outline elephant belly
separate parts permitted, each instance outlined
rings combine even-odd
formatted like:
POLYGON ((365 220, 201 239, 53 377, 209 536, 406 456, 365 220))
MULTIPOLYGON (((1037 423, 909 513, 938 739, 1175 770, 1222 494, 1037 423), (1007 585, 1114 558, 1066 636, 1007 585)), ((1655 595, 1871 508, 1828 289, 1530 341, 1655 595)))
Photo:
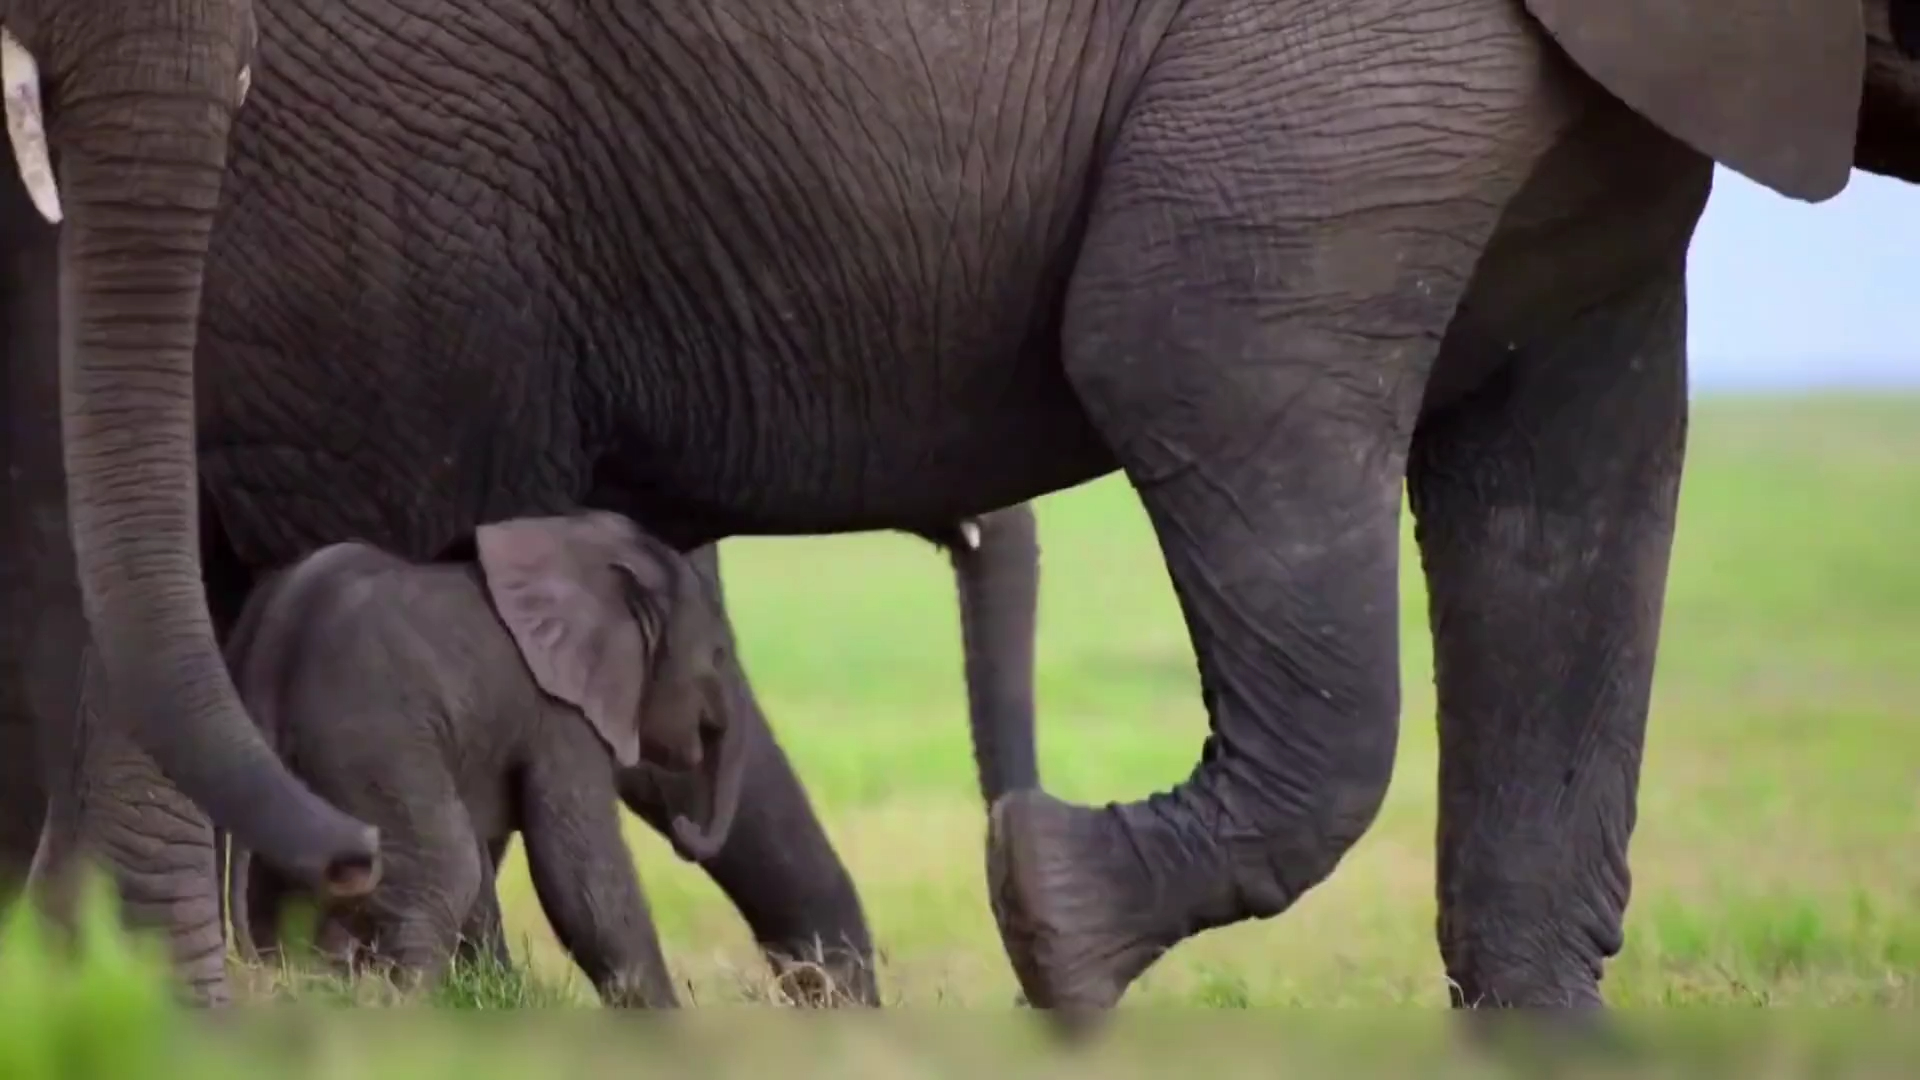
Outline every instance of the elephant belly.
POLYGON ((523 56, 497 94, 484 86, 509 68, 449 69, 445 56, 495 56, 423 19, 403 30, 368 26, 327 5, 269 3, 260 63, 284 74, 257 88, 237 121, 207 277, 200 355, 203 467, 212 503, 243 561, 279 562, 319 544, 359 536, 417 557, 435 554, 483 520, 563 510, 598 492, 689 538, 927 526, 1067 487, 1114 468, 1058 365, 1059 317, 1114 100, 1138 80, 1166 14, 1146 19, 1131 0, 1065 5, 804 5, 713 0, 632 20, 612 9, 592 29, 523 18, 537 0, 484 0, 461 14, 504 54, 523 56), (335 108, 315 111, 293 85, 341 86, 335 108), (375 71, 337 66, 357 50, 386 57, 375 71))
MULTIPOLYGON (((1105 145, 1175 5, 1159 0, 961 5, 930 3, 824 5, 783 0, 706 0, 649 23, 648 42, 672 42, 659 61, 683 78, 662 77, 598 131, 609 161, 580 153, 562 173, 576 230, 607 229, 606 260, 583 265, 593 351, 625 366, 606 381, 635 387, 620 437, 619 480, 634 498, 708 532, 807 533, 922 526, 1025 500, 1112 470, 1115 461, 1089 425, 1060 365, 1060 322, 1105 145)), ((610 42, 604 63, 613 70, 621 50, 610 42)))
POLYGON ((925 408, 902 402, 882 408, 849 399, 847 381, 825 377, 796 385, 791 418, 754 422, 732 445, 713 442, 693 431, 678 445, 653 444, 625 461, 604 463, 596 490, 608 503, 689 544, 736 534, 813 534, 889 528, 928 529, 1084 482, 1117 467, 1051 357, 1035 361, 1023 371, 1013 357, 977 368, 978 383, 942 394, 932 389, 925 408))

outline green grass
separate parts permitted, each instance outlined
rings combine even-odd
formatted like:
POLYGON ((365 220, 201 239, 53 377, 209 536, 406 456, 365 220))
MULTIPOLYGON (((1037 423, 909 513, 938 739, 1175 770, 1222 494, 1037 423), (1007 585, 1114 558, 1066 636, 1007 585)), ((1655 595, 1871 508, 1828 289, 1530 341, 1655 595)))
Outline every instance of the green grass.
MULTIPOLYGON (((1781 399, 1703 401, 1696 410, 1633 853, 1634 891, 1626 950, 1610 968, 1604 989, 1617 1004, 1914 1005, 1920 953, 1920 729, 1911 707, 1920 685, 1920 399, 1781 399)), ((1005 1007, 1016 995, 983 894, 983 823, 967 744, 956 610, 948 564, 931 546, 894 533, 831 538, 730 541, 724 548, 729 596, 756 689, 861 890, 883 956, 883 990, 895 1004, 1005 1007)), ((1039 674, 1042 771, 1050 790, 1082 800, 1136 797, 1179 780, 1193 764, 1206 726, 1184 627, 1144 517, 1125 482, 1113 477, 1039 502, 1044 557, 1039 674)), ((1433 937, 1434 735, 1429 643, 1409 527, 1403 583, 1405 706, 1396 778, 1378 823, 1331 879, 1279 919, 1211 932, 1174 950, 1137 985, 1127 1002, 1237 1008, 1295 1004, 1439 1007, 1446 997, 1433 937)), ((635 820, 629 835, 676 974, 701 1005, 767 1000, 764 967, 736 913, 713 885, 635 820)), ((441 992, 442 1004, 476 1006, 592 999, 545 929, 517 851, 501 877, 509 930, 534 973, 441 992)))
MULTIPOLYGON (((1626 948, 1605 986, 1614 1002, 1913 1003, 1920 943, 1920 727, 1912 707, 1920 687, 1920 400, 1764 399, 1697 406, 1633 851, 1635 889, 1626 948)), ((1016 994, 983 896, 983 822, 968 755, 956 609, 947 563, 928 544, 880 532, 850 537, 732 540, 723 548, 731 602, 754 683, 860 888, 882 949, 884 992, 899 1002, 1004 1005, 1016 994)), ((1145 517, 1125 482, 1113 477, 1037 503, 1044 556, 1038 672, 1041 766, 1049 789, 1082 800, 1135 797, 1180 780, 1193 765, 1206 727, 1188 641, 1145 517)), ((1220 1004, 1441 1004, 1446 996, 1433 936, 1433 839, 1436 765, 1429 633, 1409 521, 1403 563, 1404 714, 1396 775, 1380 820, 1331 879, 1278 919, 1210 932, 1165 956, 1128 1000, 1220 1004)), ((630 832, 674 967, 703 1000, 735 998, 761 967, 740 920, 716 888, 637 821, 630 832)), ((520 863, 512 863, 501 884, 511 928, 533 940, 541 970, 571 976, 543 927, 520 863)))

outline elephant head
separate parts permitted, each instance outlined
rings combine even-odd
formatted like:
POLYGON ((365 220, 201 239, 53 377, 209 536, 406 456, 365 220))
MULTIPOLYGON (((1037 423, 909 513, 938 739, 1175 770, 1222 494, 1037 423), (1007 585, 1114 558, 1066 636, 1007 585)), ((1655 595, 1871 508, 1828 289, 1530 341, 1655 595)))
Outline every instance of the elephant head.
POLYGON ((708 812, 704 827, 677 813, 671 831, 682 856, 699 862, 710 858, 723 846, 740 799, 747 735, 722 673, 728 658, 720 607, 686 558, 621 515, 597 512, 572 516, 517 519, 478 527, 474 543, 492 603, 543 692, 581 712, 622 769, 648 759, 673 769, 704 769, 708 812))
POLYGON ((371 887, 378 843, 374 831, 337 811, 293 778, 266 747, 243 710, 217 648, 199 566, 194 357, 203 273, 233 118, 249 91, 257 33, 249 0, 0 0, 0 72, 13 157, 36 210, 61 230, 58 241, 59 384, 70 532, 87 620, 116 712, 168 776, 218 823, 287 872, 339 893, 371 887))

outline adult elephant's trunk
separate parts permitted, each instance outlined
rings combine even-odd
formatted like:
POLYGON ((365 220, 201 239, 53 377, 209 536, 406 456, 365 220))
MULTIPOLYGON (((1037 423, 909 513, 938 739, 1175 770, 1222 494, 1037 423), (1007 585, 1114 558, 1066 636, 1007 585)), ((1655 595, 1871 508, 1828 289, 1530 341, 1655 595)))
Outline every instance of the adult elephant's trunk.
MULTIPOLYGON (((193 363, 203 274, 230 126, 242 84, 238 36, 230 26, 181 31, 177 18, 162 32, 124 33, 99 44, 98 54, 72 64, 57 91, 50 142, 58 156, 59 199, 66 216, 60 248, 62 418, 72 537, 88 621, 111 691, 110 707, 175 783, 241 844, 303 882, 351 893, 371 887, 375 832, 320 800, 287 771, 262 741, 243 709, 217 647, 202 582, 199 552, 193 363)), ((24 173, 33 171, 15 124, 10 124, 24 173)))

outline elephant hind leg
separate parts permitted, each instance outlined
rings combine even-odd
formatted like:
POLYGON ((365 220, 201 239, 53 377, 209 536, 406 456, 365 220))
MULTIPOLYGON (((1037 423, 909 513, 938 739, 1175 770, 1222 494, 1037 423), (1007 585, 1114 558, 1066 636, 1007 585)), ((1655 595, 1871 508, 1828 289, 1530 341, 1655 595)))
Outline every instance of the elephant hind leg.
MULTIPOLYGON (((1534 58, 1500 51, 1531 48, 1516 12, 1514 33, 1460 41, 1493 54, 1403 58, 1378 47, 1397 31, 1355 37, 1350 65, 1444 64, 1431 85, 1459 97, 1443 139, 1426 116, 1382 114, 1339 55, 1323 56, 1256 102, 1239 70, 1251 28, 1184 27, 1164 42, 1105 165, 1063 323, 1066 371, 1088 415, 1121 462, 1153 525, 1191 636, 1212 728, 1194 770, 1181 785, 1139 801, 1087 808, 1029 789, 998 800, 989 831, 990 894, 1009 957, 1029 1001, 1071 1023, 1109 1006, 1169 947, 1208 928, 1279 914, 1330 873, 1379 811, 1396 754, 1399 703, 1398 522, 1406 453, 1438 343, 1501 209, 1551 139, 1552 117, 1530 113, 1534 58)), ((1420 20, 1417 6, 1380 21, 1420 20)))
POLYGON ((506 846, 504 841, 492 844, 482 841, 478 849, 481 878, 475 899, 460 932, 460 938, 456 951, 456 963, 469 968, 488 966, 501 971, 511 970, 512 964, 511 954, 507 944, 497 888, 497 870, 506 846))
POLYGON ((453 960, 462 925, 475 906, 484 878, 482 850, 471 826, 466 809, 453 792, 450 778, 440 773, 431 788, 416 787, 405 813, 405 827, 391 830, 394 837, 385 878, 366 901, 374 928, 372 953, 404 990, 429 989, 442 983, 453 960))
MULTIPOLYGON (((1601 281, 1602 302, 1581 305, 1565 323, 1520 344, 1497 379, 1422 422, 1414 441, 1408 482, 1429 589, 1439 726, 1438 934, 1455 1006, 1596 1006, 1604 961, 1620 950, 1630 883, 1627 861, 1683 458, 1686 415, 1684 270, 1687 239, 1707 196, 1711 165, 1688 154, 1659 198, 1630 210, 1650 253, 1623 261, 1601 281)), ((1450 334, 1447 351, 1490 339, 1505 352, 1512 335, 1450 334)), ((1664 167, 1660 154, 1629 153, 1636 175, 1664 167)), ((1598 240, 1576 250, 1607 252, 1598 240)))

